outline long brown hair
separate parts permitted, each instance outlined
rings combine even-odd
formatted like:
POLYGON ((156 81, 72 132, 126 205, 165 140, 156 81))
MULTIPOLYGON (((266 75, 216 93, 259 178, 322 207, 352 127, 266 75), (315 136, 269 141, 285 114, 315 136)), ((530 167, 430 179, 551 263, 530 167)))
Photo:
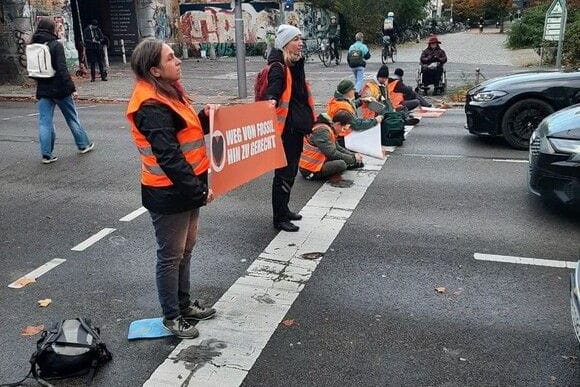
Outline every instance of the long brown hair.
POLYGON ((183 102, 185 98, 178 83, 174 84, 170 84, 159 79, 151 74, 150 69, 153 67, 159 67, 161 60, 161 54, 164 42, 158 39, 146 39, 139 43, 134 50, 131 57, 131 67, 137 78, 154 86, 155 90, 159 93, 169 98, 178 100, 183 102))

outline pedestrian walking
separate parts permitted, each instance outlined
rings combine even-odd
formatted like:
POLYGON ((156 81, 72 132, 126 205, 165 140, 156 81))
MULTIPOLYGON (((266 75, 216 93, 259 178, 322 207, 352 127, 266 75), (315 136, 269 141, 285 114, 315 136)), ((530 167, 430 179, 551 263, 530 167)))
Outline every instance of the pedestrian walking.
POLYGON ((93 19, 83 32, 86 57, 89 63, 91 72, 91 82, 94 82, 96 77, 96 65, 98 64, 100 76, 102 81, 107 81, 107 72, 104 63, 103 44, 105 46, 106 40, 100 28, 96 19, 93 19))
POLYGON ((366 65, 366 60, 370 59, 370 52, 367 46, 363 42, 364 36, 362 32, 358 32, 355 36, 355 42, 349 48, 347 60, 349 65, 353 72, 355 82, 355 90, 357 94, 357 99, 363 85, 364 73, 366 65))
POLYGON ((294 233, 300 229, 291 221, 299 221, 303 216, 289 210, 290 193, 298 170, 298 165, 303 147, 303 137, 310 133, 315 119, 314 110, 314 102, 305 76, 304 65, 305 60, 302 55, 303 44, 301 31, 295 26, 284 24, 279 26, 275 40, 275 48, 270 54, 267 62, 271 65, 268 76, 268 87, 266 93, 266 99, 275 101, 277 119, 276 130, 281 136, 288 166, 275 170, 272 187, 273 224, 276 229, 294 233))
POLYGON ((36 97, 37 101, 39 140, 43 164, 49 164, 59 160, 53 154, 56 135, 54 125, 54 114, 55 106, 59 107, 74 138, 77 147, 82 155, 94 149, 94 143, 90 141, 80 122, 73 98, 77 95, 75 85, 67 68, 64 47, 58 40, 56 33, 56 25, 53 19, 48 17, 42 17, 39 21, 36 30, 31 39, 31 43, 39 43, 48 45, 52 66, 56 73, 52 78, 37 79, 36 97))
POLYGON ((196 242, 200 208, 213 200, 213 194, 207 182, 209 162, 205 150, 204 134, 209 133, 209 104, 196 115, 179 82, 181 75, 181 62, 175 55, 170 46, 157 39, 146 39, 135 48, 131 58, 131 67, 136 76, 136 83, 128 105, 126 116, 130 124, 132 137, 140 153, 141 165, 141 186, 143 206, 149 210, 157 240, 156 284, 163 315, 163 325, 176 336, 182 338, 194 338, 200 334, 190 322, 212 318, 216 309, 203 307, 198 300, 192 302, 190 292, 190 265, 192 250, 196 242))

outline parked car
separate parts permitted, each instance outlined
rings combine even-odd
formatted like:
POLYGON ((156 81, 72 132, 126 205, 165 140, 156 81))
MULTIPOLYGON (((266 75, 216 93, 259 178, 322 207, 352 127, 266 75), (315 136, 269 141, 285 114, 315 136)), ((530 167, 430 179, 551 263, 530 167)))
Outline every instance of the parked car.
POLYGON ((518 149, 528 149, 530 136, 542 119, 554 112, 580 102, 580 72, 533 72, 510 75, 489 80, 469 90, 466 95, 465 111, 467 120, 466 127, 471 134, 480 135, 502 135, 511 146, 518 149))
POLYGON ((540 196, 555 199, 564 204, 580 210, 580 103, 552 114, 544 119, 532 134, 529 150, 529 163, 528 184, 531 192, 540 196))

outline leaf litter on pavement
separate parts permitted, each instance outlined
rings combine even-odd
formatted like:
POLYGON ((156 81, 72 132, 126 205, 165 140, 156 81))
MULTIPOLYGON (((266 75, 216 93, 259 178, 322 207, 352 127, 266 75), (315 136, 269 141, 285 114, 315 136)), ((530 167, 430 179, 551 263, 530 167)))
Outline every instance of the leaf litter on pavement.
POLYGON ((21 336, 27 337, 28 336, 32 336, 36 335, 44 330, 44 325, 40 324, 42 325, 34 326, 27 326, 21 329, 21 336))

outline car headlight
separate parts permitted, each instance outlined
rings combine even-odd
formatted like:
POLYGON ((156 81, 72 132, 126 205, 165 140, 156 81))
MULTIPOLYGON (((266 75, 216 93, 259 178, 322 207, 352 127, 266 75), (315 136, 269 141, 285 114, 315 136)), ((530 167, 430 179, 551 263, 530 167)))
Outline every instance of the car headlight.
POLYGON ((550 143, 556 152, 560 153, 573 154, 580 154, 580 140, 568 139, 553 138, 549 138, 550 143))
POLYGON ((473 95, 472 100, 478 102, 487 102, 501 97, 506 95, 507 93, 503 91, 482 91, 484 92, 479 92, 473 95))

